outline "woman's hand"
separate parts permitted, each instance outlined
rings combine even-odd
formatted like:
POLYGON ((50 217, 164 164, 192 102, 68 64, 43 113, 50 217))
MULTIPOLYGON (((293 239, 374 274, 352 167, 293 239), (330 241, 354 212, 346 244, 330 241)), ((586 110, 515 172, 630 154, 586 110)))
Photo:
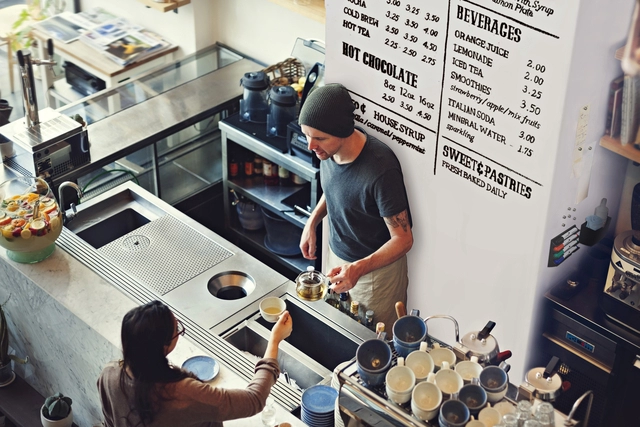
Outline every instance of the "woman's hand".
POLYGON ((290 336, 292 329, 292 320, 290 315, 288 311, 284 311, 280 316, 277 322, 273 328, 271 332, 271 339, 278 343, 290 336))
POLYGON ((280 342, 290 336, 292 329, 292 320, 288 311, 284 311, 280 316, 277 322, 272 329, 265 353, 264 358, 277 358, 278 354, 278 346, 280 342))

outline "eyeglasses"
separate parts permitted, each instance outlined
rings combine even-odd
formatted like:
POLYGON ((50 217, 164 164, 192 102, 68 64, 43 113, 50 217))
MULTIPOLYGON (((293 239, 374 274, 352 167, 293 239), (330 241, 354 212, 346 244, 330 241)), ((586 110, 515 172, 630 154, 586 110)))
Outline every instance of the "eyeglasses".
POLYGON ((176 319, 176 325, 177 333, 170 339, 172 340, 180 336, 184 336, 185 332, 186 334, 186 329, 183 323, 178 319, 176 319))

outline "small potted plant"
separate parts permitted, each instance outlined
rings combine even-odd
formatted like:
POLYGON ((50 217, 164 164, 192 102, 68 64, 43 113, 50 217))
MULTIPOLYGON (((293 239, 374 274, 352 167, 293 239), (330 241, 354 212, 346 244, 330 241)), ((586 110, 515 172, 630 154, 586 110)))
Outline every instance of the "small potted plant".
POLYGON ((72 399, 60 393, 56 393, 56 394, 47 398, 41 409, 41 420, 43 427, 72 427, 73 415, 71 407, 72 403, 72 399))
POLYGON ((23 360, 13 355, 9 355, 9 331, 3 307, 9 300, 11 296, 9 296, 5 302, 0 305, 0 387, 8 385, 15 379, 15 373, 13 372, 11 362, 14 361, 23 364, 28 362, 28 357, 23 360))

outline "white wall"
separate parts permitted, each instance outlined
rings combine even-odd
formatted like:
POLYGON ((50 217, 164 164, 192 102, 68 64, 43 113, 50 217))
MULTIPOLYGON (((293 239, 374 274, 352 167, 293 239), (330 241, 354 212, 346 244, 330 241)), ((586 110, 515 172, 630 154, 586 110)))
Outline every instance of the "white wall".
POLYGON ((260 62, 270 65, 282 61, 290 56, 297 38, 325 40, 325 25, 295 13, 290 10, 266 0, 215 0, 216 8, 214 20, 216 40, 234 48, 260 62))
POLYGON ((113 0, 106 2, 99 0, 81 0, 82 10, 98 6, 161 34, 173 43, 181 46, 176 57, 182 57, 217 42, 221 42, 258 61, 270 65, 281 61, 289 57, 297 37, 324 40, 324 25, 300 15, 267 0, 192 0, 190 4, 179 8, 177 14, 172 12, 162 13, 156 10, 148 8, 135 0, 113 0))
MULTIPOLYGON (((604 133, 610 81, 623 74, 619 61, 614 58, 615 50, 625 44, 634 2, 629 0, 611 0, 605 3, 593 0, 580 2, 579 16, 571 62, 570 78, 566 90, 565 103, 552 188, 542 255, 542 262, 538 278, 538 298, 542 302, 542 294, 583 266, 591 247, 581 244, 578 251, 557 267, 546 267, 550 240, 573 225, 579 229, 587 216, 593 215, 602 198, 606 198, 612 220, 605 236, 614 237, 625 172, 628 160, 600 146, 599 141, 604 133), (580 180, 572 173, 579 110, 589 105, 589 117, 585 143, 593 152, 593 162, 589 181, 588 196, 579 203, 576 199, 580 180)), ((541 320, 537 315, 533 323, 532 341, 539 335, 541 320)), ((588 165, 584 165, 583 173, 588 174, 588 165)), ((542 314, 537 309, 534 314, 542 314)))

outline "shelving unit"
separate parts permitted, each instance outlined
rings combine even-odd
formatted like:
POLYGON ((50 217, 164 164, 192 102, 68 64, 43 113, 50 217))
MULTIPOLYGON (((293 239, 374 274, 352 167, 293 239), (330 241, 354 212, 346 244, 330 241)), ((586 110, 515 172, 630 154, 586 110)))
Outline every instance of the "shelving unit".
MULTIPOLYGON (((322 266, 320 256, 314 261, 303 258, 301 254, 296 256, 280 256, 264 245, 266 230, 249 231, 242 228, 230 199, 230 190, 234 190, 238 195, 250 200, 265 209, 301 229, 306 225, 307 216, 296 212, 292 204, 287 204, 287 200, 296 199, 296 204, 311 210, 315 207, 321 195, 319 176, 319 169, 302 159, 288 153, 283 147, 283 140, 270 140, 266 135, 266 126, 252 123, 240 123, 237 114, 220 121, 219 126, 221 132, 225 227, 232 235, 261 254, 272 264, 272 268, 280 267, 281 272, 292 280, 310 264, 318 269, 322 266), (228 165, 231 153, 239 147, 245 149, 287 169, 307 181, 305 185, 277 186, 266 186, 261 176, 243 177, 229 177, 228 165)), ((321 225, 318 229, 318 238, 321 238, 321 225)))
POLYGON ((623 145, 618 138, 613 138, 607 135, 606 135, 601 138, 600 143, 601 146, 613 152, 623 156, 635 162, 640 162, 640 150, 635 148, 634 144, 631 143, 623 145))
POLYGON ((174 10, 178 8, 191 3, 191 0, 174 0, 166 2, 160 3, 156 2, 152 0, 137 0, 148 7, 149 7, 164 13, 170 11, 174 10))
POLYGON ((325 0, 310 0, 309 5, 304 5, 296 4, 294 0, 269 0, 272 2, 316 21, 324 24, 326 19, 325 0))

